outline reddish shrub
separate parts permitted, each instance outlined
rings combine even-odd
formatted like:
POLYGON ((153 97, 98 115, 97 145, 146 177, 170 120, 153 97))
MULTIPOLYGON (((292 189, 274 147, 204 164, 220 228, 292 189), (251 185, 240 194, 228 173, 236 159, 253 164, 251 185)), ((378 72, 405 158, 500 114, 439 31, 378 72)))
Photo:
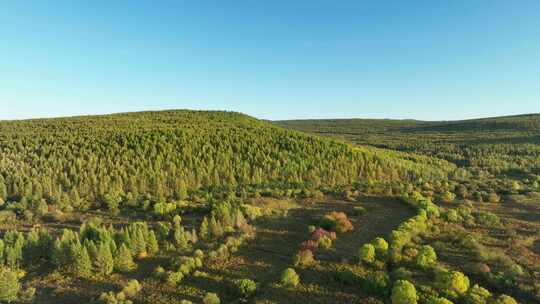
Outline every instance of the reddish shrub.
POLYGON ((318 247, 318 241, 312 240, 308 240, 301 243, 300 250, 306 250, 315 251, 318 247))
POLYGON ((327 230, 331 230, 335 231, 339 233, 344 233, 353 230, 353 226, 345 213, 333 211, 322 218, 320 222, 321 227, 327 230))
POLYGON ((325 236, 329 238, 334 241, 336 238, 336 233, 334 232, 330 232, 326 230, 321 228, 317 228, 312 234, 312 235, 311 239, 317 241, 322 237, 325 236))

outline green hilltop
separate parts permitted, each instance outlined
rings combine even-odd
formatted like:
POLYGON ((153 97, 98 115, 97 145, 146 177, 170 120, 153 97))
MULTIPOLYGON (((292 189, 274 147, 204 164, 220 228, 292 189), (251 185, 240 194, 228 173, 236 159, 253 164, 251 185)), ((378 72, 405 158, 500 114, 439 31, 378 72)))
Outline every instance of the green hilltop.
POLYGON ((186 193, 201 190, 223 191, 238 190, 246 187, 292 189, 333 187, 371 180, 414 180, 418 178, 433 179, 445 178, 454 166, 442 160, 367 147, 356 147, 338 140, 323 138, 285 129, 243 114, 231 112, 177 110, 173 111, 127 113, 109 115, 0 122, 0 198, 7 200, 42 198, 61 205, 71 201, 99 202, 107 200, 124 201, 147 199, 156 200, 185 197, 186 193))

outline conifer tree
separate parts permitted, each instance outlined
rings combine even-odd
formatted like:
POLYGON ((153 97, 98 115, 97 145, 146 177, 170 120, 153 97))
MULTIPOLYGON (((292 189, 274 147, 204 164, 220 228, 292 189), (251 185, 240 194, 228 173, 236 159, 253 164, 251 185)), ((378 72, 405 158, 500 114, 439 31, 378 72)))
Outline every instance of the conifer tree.
POLYGON ((218 222, 214 216, 212 216, 209 225, 209 234, 211 239, 217 239, 221 237, 224 233, 221 223, 218 222))
POLYGON ((199 233, 200 238, 205 241, 208 241, 210 237, 209 234, 209 225, 207 217, 205 216, 200 226, 199 233))
POLYGON ((136 268, 136 264, 134 263, 132 254, 128 248, 125 244, 122 244, 119 249, 118 252, 114 258, 114 269, 115 269, 120 272, 127 272, 132 270, 136 268))
POLYGON ((75 276, 80 277, 89 277, 91 273, 92 266, 90 257, 86 248, 78 242, 74 242, 70 244, 69 250, 69 254, 70 264, 68 268, 70 273, 75 276))
POLYGON ((10 303, 16 300, 20 289, 20 285, 18 277, 16 272, 8 268, 0 267, 0 302, 4 303, 10 303))
POLYGON ((114 262, 112 254, 109 245, 104 243, 100 243, 98 247, 95 259, 95 266, 98 273, 102 275, 107 275, 113 272, 114 262))
POLYGON ((154 231, 150 231, 149 234, 147 244, 147 251, 150 255, 154 255, 155 254, 159 251, 159 247, 157 239, 155 234, 154 231))

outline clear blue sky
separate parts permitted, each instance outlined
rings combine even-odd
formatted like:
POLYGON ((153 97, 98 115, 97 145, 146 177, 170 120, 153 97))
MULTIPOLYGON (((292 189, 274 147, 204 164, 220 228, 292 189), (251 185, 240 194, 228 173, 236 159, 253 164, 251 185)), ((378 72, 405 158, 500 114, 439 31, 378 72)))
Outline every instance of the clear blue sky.
POLYGON ((220 1, 201 1, 6 1, 0 1, 0 119, 42 117, 179 108, 236 110, 266 119, 349 117, 441 119, 457 119, 534 112, 540 112, 540 1, 475 0, 459 1, 278 1, 220 1))

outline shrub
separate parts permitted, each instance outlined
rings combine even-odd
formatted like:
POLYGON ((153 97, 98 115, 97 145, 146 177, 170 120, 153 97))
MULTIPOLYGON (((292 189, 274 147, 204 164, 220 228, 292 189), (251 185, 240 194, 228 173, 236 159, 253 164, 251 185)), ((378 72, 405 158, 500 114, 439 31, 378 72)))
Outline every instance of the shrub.
POLYGON ((504 295, 504 294, 500 296, 492 303, 495 304, 518 304, 518 302, 513 298, 507 295, 504 295))
POLYGON ((440 200, 443 202, 450 203, 454 201, 456 196, 455 194, 449 191, 445 191, 447 192, 442 193, 440 197, 440 200))
POLYGON ((300 250, 294 258, 293 262, 295 266, 311 266, 315 262, 313 254, 314 253, 310 250, 304 249, 306 250, 300 250))
POLYGON ((366 263, 370 264, 374 262, 375 261, 376 253, 375 247, 371 244, 363 244, 365 245, 361 246, 358 253, 359 257, 359 261, 362 263, 366 263))
POLYGON ((9 303, 16 300, 20 289, 20 285, 18 276, 16 272, 8 268, 2 267, 0 270, 0 302, 5 302, 9 303))
POLYGON ((490 227, 499 227, 502 225, 499 217, 496 215, 492 213, 488 212, 478 212, 476 218, 477 216, 477 222, 481 224, 490 227))
POLYGON ((386 256, 388 251, 389 245, 387 241, 383 238, 379 237, 376 237, 371 243, 375 248, 376 254, 380 256, 386 256))
POLYGON ((176 272, 168 271, 166 277, 166 282, 171 286, 175 286, 179 283, 180 283, 184 276, 181 271, 176 272))
POLYGON ((392 289, 391 300, 393 304, 416 304, 418 299, 414 285, 408 281, 404 280, 399 280, 395 282, 395 283, 392 289))
POLYGON ((235 281, 235 285, 239 294, 244 297, 247 297, 254 294, 255 293, 257 289, 257 285, 253 280, 247 279, 242 279, 235 281))
POLYGON ((382 296, 387 296, 389 292, 390 285, 390 281, 389 277, 387 273, 383 271, 373 271, 368 274, 364 282, 364 287, 368 292, 382 296))
POLYGON ((353 226, 349 219, 348 219, 346 214, 342 212, 337 212, 333 211, 322 218, 320 222, 320 225, 323 229, 335 231, 339 233, 344 233, 353 230, 353 226))
POLYGON ((435 298, 428 300, 427 304, 452 304, 454 303, 447 299, 442 297, 437 297, 439 298, 435 298))
POLYGON ((329 237, 325 236, 324 236, 320 238, 318 242, 319 247, 326 250, 330 249, 332 245, 332 241, 329 237))
POLYGON ((290 287, 296 287, 300 282, 300 278, 299 276, 294 269, 290 268, 286 268, 282 273, 280 282, 285 286, 290 287))
POLYGON ((336 240, 336 234, 335 232, 331 232, 321 228, 318 228, 312 232, 311 239, 317 241, 322 237, 325 236, 331 239, 332 240, 336 240))
POLYGON ((437 256, 435 251, 430 245, 426 245, 421 247, 416 257, 416 264, 422 268, 426 268, 435 264, 437 260, 437 256))
POLYGON ((131 298, 135 297, 137 293, 138 293, 142 290, 142 286, 140 284, 137 280, 133 279, 134 280, 130 280, 122 290, 122 292, 127 298, 131 298))
POLYGON ((212 293, 208 292, 209 293, 206 293, 203 299, 203 303, 206 304, 219 304, 221 303, 220 299, 216 293, 212 293))
POLYGON ((450 222, 460 222, 461 220, 461 219, 457 211, 453 209, 448 209, 445 215, 446 220, 450 222))
POLYGON ((300 246, 300 250, 309 250, 313 252, 314 251, 318 248, 319 244, 319 242, 314 240, 308 240, 303 242, 302 242, 300 246))
POLYGON ((469 289, 465 297, 465 303, 470 304, 486 304, 488 299, 488 298, 492 297, 489 291, 483 288, 476 284, 471 288, 469 289))
POLYGON ((456 271, 442 271, 437 274, 436 279, 437 285, 439 286, 443 293, 453 298, 457 298, 459 296, 464 294, 469 288, 469 280, 467 276, 460 272, 456 271))

